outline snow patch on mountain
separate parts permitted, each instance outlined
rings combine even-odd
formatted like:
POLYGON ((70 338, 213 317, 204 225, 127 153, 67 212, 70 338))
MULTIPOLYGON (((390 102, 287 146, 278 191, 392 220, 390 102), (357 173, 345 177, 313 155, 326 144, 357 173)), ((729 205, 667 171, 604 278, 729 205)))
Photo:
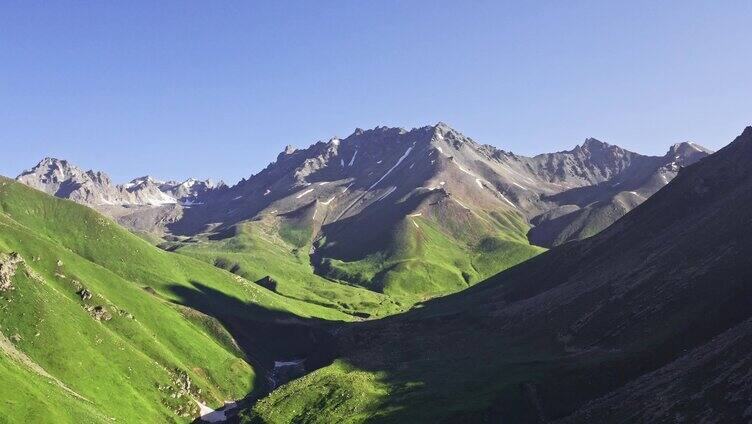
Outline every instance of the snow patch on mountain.
POLYGON ((309 189, 305 191, 296 196, 296 199, 299 199, 308 194, 314 191, 314 189, 309 189))
POLYGON ((368 190, 372 189, 382 181, 395 169, 399 166, 402 162, 410 153, 413 149, 415 145, 415 143, 414 142, 397 161, 394 166, 393 166, 378 180, 373 184, 370 186, 368 190))

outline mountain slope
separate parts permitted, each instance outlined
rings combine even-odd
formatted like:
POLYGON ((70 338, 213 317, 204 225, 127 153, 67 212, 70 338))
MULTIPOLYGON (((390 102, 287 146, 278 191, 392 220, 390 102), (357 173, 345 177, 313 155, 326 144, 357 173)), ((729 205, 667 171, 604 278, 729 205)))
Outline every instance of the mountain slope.
MULTIPOLYGON (((535 226, 528 235, 532 243, 544 246, 558 245, 568 241, 582 239, 596 234, 609 226, 619 218, 651 196, 673 179, 681 168, 695 163, 713 152, 694 143, 682 143, 673 145, 663 157, 646 157, 636 155, 627 168, 612 178, 584 187, 572 189, 547 197, 558 205, 531 220, 535 226)), ((590 139, 583 145, 593 150, 610 151, 611 156, 621 149, 590 139)))
POLYGON ((457 295, 435 300, 407 314, 338 329, 339 358, 334 364, 281 387, 244 416, 250 422, 325 422, 347 416, 357 422, 546 422, 564 418, 576 423, 595 417, 606 422, 663 422, 678 417, 692 423, 705 417, 718 422, 744 421, 752 382, 748 373, 718 373, 726 364, 740 370, 749 358, 744 347, 748 345, 752 271, 746 254, 752 246, 750 203, 752 199, 752 126, 728 147, 696 164, 683 169, 671 183, 599 235, 555 248, 457 295))
MULTIPOLYGON (((305 149, 286 148, 269 167, 232 187, 217 189, 191 181, 182 184, 158 183, 145 176, 118 190, 136 193, 156 191, 173 199, 183 195, 189 185, 195 193, 178 205, 95 206, 128 227, 142 233, 156 232, 169 241, 161 246, 219 265, 230 263, 234 272, 256 280, 268 277, 278 282, 281 292, 299 299, 330 304, 325 293, 330 282, 362 287, 389 297, 365 295, 356 304, 339 306, 343 311, 382 315, 418 302, 461 290, 543 251, 539 246, 552 246, 598 233, 675 177, 677 170, 704 157, 709 151, 691 143, 676 144, 664 157, 647 157, 592 139, 568 151, 525 157, 477 143, 442 123, 412 130, 382 127, 356 131, 346 138, 317 143, 305 149), (286 269, 269 269, 258 247, 275 252, 286 264, 286 269)), ((18 178, 53 194, 61 193, 54 177, 60 164, 51 163, 18 178)), ((86 183, 68 196, 90 204, 89 196, 78 193, 94 183, 86 183)))
POLYGON ((409 131, 385 128, 356 132, 345 140, 334 139, 327 143, 318 143, 304 150, 288 149, 263 171, 186 212, 183 219, 170 226, 174 233, 195 235, 186 242, 189 249, 195 249, 196 234, 206 234, 214 238, 233 237, 238 225, 259 227, 258 222, 267 223, 256 232, 266 231, 265 237, 284 241, 296 255, 308 255, 316 273, 326 278, 365 287, 408 303, 460 290, 505 267, 513 265, 541 251, 528 243, 525 237, 528 227, 517 209, 494 185, 482 178, 470 159, 449 156, 453 145, 472 142, 445 126, 441 125, 409 131), (493 265, 488 258, 502 259, 493 265))
POLYGON ((460 290, 542 251, 529 244, 528 237, 536 244, 551 245, 596 234, 666 184, 682 166, 689 165, 707 155, 706 150, 689 142, 674 146, 664 157, 646 157, 591 139, 572 150, 528 158, 481 145, 442 124, 411 130, 381 127, 366 131, 357 130, 350 137, 321 142, 301 151, 290 147, 262 172, 211 198, 206 205, 194 208, 171 226, 174 232, 188 234, 202 233, 231 234, 233 224, 250 221, 274 221, 281 231, 295 230, 298 253, 307 250, 317 275, 362 286, 409 303, 460 290))
POLYGON ((353 318, 336 310, 283 297, 232 274, 186 256, 159 250, 91 209, 35 191, 23 185, 0 177, 0 370, 4 382, 19 382, 19 386, 4 384, 0 392, 6 400, 35 407, 4 409, 4 418, 12 421, 59 422, 186 422, 198 416, 197 400, 214 406, 268 390, 273 360, 316 350, 311 338, 318 334, 308 323, 314 317, 345 320, 353 318), (47 401, 34 402, 40 396, 47 401))

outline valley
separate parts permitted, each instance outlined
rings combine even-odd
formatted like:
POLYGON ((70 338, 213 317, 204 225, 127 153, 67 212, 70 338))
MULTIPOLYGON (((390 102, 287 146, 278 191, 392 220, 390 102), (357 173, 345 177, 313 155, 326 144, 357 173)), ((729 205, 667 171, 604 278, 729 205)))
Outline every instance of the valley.
MULTIPOLYGON (((713 326, 694 334, 660 332, 655 320, 668 320, 675 329, 699 327, 686 313, 703 305, 675 304, 674 295, 687 302, 703 298, 706 274, 724 273, 736 281, 743 275, 736 253, 746 238, 736 224, 743 216, 717 217, 736 209, 723 202, 744 202, 747 172, 735 164, 749 151, 750 130, 717 155, 691 143, 674 145, 664 157, 646 157, 591 139, 570 151, 525 158, 478 143, 442 124, 408 131, 381 127, 299 150, 290 147, 263 171, 235 185, 204 188, 185 201, 163 204, 142 203, 143 196, 116 185, 113 192, 129 192, 129 198, 112 203, 88 177, 100 174, 47 158, 18 180, 49 195, 4 178, 0 191, 0 252, 18 259, 2 293, 5 377, 24 382, 25 391, 3 392, 9 400, 43 392, 72 412, 44 404, 13 419, 34 419, 35 414, 59 414, 59 422, 149 419, 179 423, 202 416, 205 422, 437 422, 458 420, 546 422, 592 413, 635 379, 668 366, 682 374, 688 365, 673 365, 682 352, 700 348, 744 317, 733 302, 713 326), (91 374, 120 383, 117 402, 90 379, 91 374), (705 235, 724 257, 693 245, 705 235), (703 265, 677 275, 687 261, 703 265), (722 186, 735 177, 734 195, 722 186), (43 176, 44 184, 30 181, 31 176, 43 176), (717 173, 730 173, 719 183, 717 173), (651 297, 657 289, 666 296, 651 297)), ((739 298, 743 287, 729 283, 724 299, 739 298)), ((143 186, 153 194, 156 184, 148 177, 143 186)))
POLYGON ((375 321, 344 325, 335 333, 340 355, 332 364, 279 388, 242 415, 242 422, 463 422, 662 422, 666 416, 691 421, 739 422, 746 413, 749 396, 749 281, 751 269, 745 253, 750 246, 748 203, 752 200, 752 175, 746 162, 752 157, 752 126, 731 144, 698 164, 686 168, 666 187, 595 237, 559 246, 462 292, 437 299, 407 313, 375 321))
POLYGON ((752 132, 749 113, 752 2, 268 1, 10 1, 0 3, 0 424, 751 424, 752 412, 752 132))

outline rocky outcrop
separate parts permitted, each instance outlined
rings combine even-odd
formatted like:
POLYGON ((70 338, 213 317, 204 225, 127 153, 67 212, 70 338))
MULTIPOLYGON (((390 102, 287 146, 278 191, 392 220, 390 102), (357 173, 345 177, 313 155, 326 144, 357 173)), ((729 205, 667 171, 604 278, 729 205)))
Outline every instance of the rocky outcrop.
POLYGON ((81 290, 76 293, 81 297, 81 299, 85 301, 90 299, 92 298, 92 294, 88 289, 82 288, 81 290))
POLYGON ((14 252, 8 255, 4 255, 0 254, 0 292, 9 291, 14 289, 12 279, 15 275, 18 265, 24 262, 23 258, 18 253, 14 252))
POLYGON ((94 319, 98 321, 108 321, 112 319, 112 315, 110 313, 105 307, 100 305, 96 306, 88 306, 84 307, 94 319))

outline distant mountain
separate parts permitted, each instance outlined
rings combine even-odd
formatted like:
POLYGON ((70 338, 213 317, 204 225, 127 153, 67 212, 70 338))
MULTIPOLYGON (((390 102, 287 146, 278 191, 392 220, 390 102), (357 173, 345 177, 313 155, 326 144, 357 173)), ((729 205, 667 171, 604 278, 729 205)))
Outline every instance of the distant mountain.
MULTIPOLYGON (((289 146, 268 168, 215 197, 204 221, 230 223, 250 219, 266 209, 281 211, 298 209, 315 199, 319 207, 326 206, 326 218, 320 217, 323 226, 351 217, 363 217, 362 212, 392 206, 393 202, 383 203, 384 199, 398 199, 410 193, 413 200, 431 195, 446 196, 454 201, 453 207, 477 212, 495 210, 519 214, 536 226, 530 237, 537 244, 548 246, 594 234, 646 199, 673 178, 680 167, 689 165, 712 152, 693 143, 683 143, 672 146, 664 157, 644 156, 592 139, 570 151, 524 157, 486 145, 480 145, 440 122, 435 126, 407 131, 403 129, 380 127, 368 131, 358 130, 344 140, 334 139, 327 143, 319 142, 302 151, 289 146)), ((371 226, 377 234, 383 232, 383 225, 371 226)))
POLYGON ((167 193, 184 204, 196 203, 201 198, 212 191, 226 187, 226 185, 223 181, 215 182, 210 179, 202 181, 190 177, 189 179, 181 182, 174 181, 160 182, 158 184, 159 188, 162 192, 167 193))
POLYGON ((748 422, 752 389, 752 285, 752 269, 748 258, 752 245, 752 167, 752 127, 748 127, 732 144, 707 158, 680 170, 672 182, 598 235, 559 246, 456 295, 428 302, 401 316, 333 329, 339 350, 332 364, 280 388, 243 415, 246 422, 336 420, 344 410, 353 421, 392 422, 748 422))
POLYGON ((124 185, 114 185, 108 175, 100 171, 85 171, 67 161, 48 157, 39 162, 36 166, 20 174, 16 179, 29 186, 56 196, 69 199, 90 206, 157 206, 189 202, 211 191, 224 186, 224 182, 215 183, 210 180, 200 181, 192 178, 182 182, 164 182, 156 180, 149 176, 137 178, 124 185))
POLYGON ((601 231, 670 182, 677 174, 680 168, 690 165, 709 155, 713 152, 694 143, 688 142, 673 145, 663 157, 642 156, 589 138, 582 146, 568 152, 544 155, 544 163, 556 163, 557 173, 573 176, 586 174, 591 185, 572 188, 553 195, 542 194, 541 199, 553 205, 549 210, 530 219, 534 226, 528 235, 532 243, 548 247, 569 241, 589 237, 601 231), (596 175, 587 175, 590 171, 596 171, 596 175), (574 163, 579 166, 567 166, 574 163))
POLYGON ((505 196, 460 157, 450 158, 451 143, 461 143, 466 140, 444 125, 409 131, 382 127, 367 131, 359 130, 349 137, 317 143, 305 149, 287 148, 264 170, 235 186, 209 196, 206 203, 185 211, 182 219, 168 226, 172 233, 192 237, 187 247, 193 249, 197 241, 225 240, 247 233, 288 245, 295 256, 304 255, 318 274, 330 279, 347 282, 405 299, 409 302, 463 289, 498 270, 526 259, 541 251, 527 243, 525 218, 505 196))
MULTIPOLYGON (((568 151, 526 157, 475 142, 444 123, 411 130, 382 127, 356 131, 345 139, 334 138, 299 150, 289 145, 270 166, 232 187, 191 180, 182 183, 157 181, 145 176, 121 187, 112 185, 103 173, 84 172, 62 161, 47 160, 19 177, 19 181, 56 195, 92 205, 118 219, 120 223, 141 232, 156 232, 181 243, 169 245, 169 249, 195 248, 197 242, 228 240, 246 231, 270 241, 313 266, 315 274, 415 301, 462 289, 542 251, 532 244, 547 247, 596 234, 635 207, 674 178, 679 169, 708 155, 708 150, 691 143, 676 144, 662 157, 644 156, 592 139, 568 151)), ((263 277, 240 266, 236 271, 263 277)))
POLYGON ((298 237, 293 244, 309 253, 316 272, 326 277, 346 281, 390 294, 407 294, 425 297, 456 291, 537 253, 528 243, 549 246, 595 234, 638 205, 676 176, 677 170, 706 156, 710 151, 691 143, 676 144, 662 157, 643 156, 590 138, 570 151, 524 157, 473 141, 444 123, 408 131, 396 128, 359 129, 345 139, 335 138, 300 150, 289 145, 269 167, 232 187, 210 196, 205 205, 187 210, 181 219, 169 225, 172 232, 189 236, 209 232, 220 238, 231 237, 238 222, 263 222, 266 230, 293 229, 298 237))
POLYGON ((124 185, 117 185, 112 182, 108 175, 100 171, 86 171, 64 160, 48 157, 39 162, 36 166, 20 174, 16 179, 29 186, 61 198, 69 199, 94 208, 117 219, 122 224, 134 230, 145 232, 158 232, 166 222, 171 222, 180 218, 182 209, 201 202, 203 197, 213 190, 219 190, 225 187, 224 183, 215 183, 210 180, 202 181, 191 179, 181 182, 164 182, 156 180, 149 176, 137 178, 124 185))
POLYGON ((29 186, 56 196, 73 200, 79 203, 90 205, 110 205, 126 203, 133 201, 124 191, 115 186, 107 175, 101 172, 85 171, 66 161, 48 157, 39 162, 35 167, 20 174, 16 179, 29 186))

